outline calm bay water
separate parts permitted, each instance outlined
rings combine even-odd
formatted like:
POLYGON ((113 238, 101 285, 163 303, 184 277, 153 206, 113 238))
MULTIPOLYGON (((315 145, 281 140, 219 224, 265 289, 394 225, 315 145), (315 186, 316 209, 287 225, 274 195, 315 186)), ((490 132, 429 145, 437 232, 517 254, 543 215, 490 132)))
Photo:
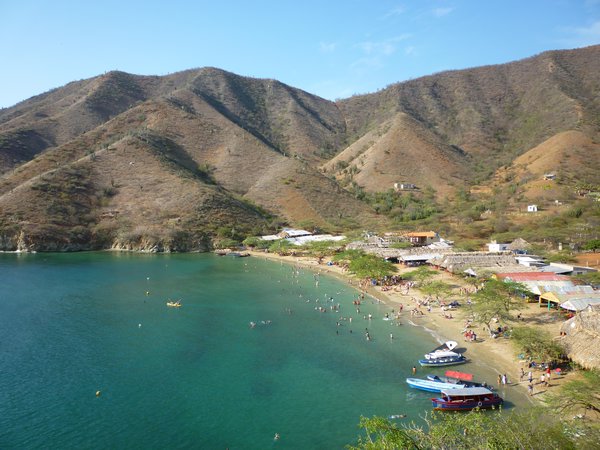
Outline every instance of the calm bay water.
POLYGON ((404 382, 416 360, 437 343, 421 328, 394 325, 381 319, 391 308, 366 301, 357 315, 352 302, 357 293, 341 281, 304 271, 296 272, 292 266, 251 258, 217 257, 213 255, 147 255, 120 253, 0 255, 0 448, 133 448, 280 449, 341 448, 357 439, 359 416, 403 414, 414 420, 431 407, 428 393, 409 389, 404 382), (329 297, 341 305, 341 312, 318 312, 314 307, 331 305, 329 297), (183 306, 177 310, 165 306, 167 299, 181 299, 183 306), (363 320, 363 314, 373 314, 373 321, 363 320), (341 316, 354 318, 336 325, 341 316), (364 339, 367 327, 373 340, 364 339), (259 324, 251 330, 250 320, 259 324), (274 442, 275 432, 282 438, 274 442))

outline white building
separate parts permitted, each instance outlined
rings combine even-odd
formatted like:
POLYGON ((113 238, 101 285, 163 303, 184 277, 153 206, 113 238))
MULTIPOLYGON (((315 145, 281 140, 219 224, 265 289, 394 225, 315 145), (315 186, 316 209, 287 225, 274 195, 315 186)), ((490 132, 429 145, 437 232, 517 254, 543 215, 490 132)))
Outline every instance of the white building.
POLYGON ((508 250, 509 244, 507 243, 499 243, 495 240, 490 243, 486 244, 488 245, 488 251, 491 252, 499 252, 508 250))

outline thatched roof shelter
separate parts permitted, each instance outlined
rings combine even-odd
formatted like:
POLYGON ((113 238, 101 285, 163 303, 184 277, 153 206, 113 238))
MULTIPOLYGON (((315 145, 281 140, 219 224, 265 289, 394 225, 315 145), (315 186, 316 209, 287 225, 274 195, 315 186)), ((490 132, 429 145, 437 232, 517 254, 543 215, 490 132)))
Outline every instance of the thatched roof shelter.
POLYGON ((442 255, 441 257, 435 258, 429 261, 431 264, 439 266, 453 273, 461 273, 468 269, 473 269, 475 270, 483 268, 504 268, 508 266, 516 266, 517 262, 514 256, 509 253, 503 252, 461 252, 442 255))
POLYGON ((561 331, 567 334, 561 337, 562 344, 565 346, 568 356, 574 361, 580 365, 588 369, 600 368, 600 305, 591 305, 567 321, 562 325, 561 331))
POLYGON ((513 241, 507 246, 507 249, 512 251, 523 250, 527 250, 531 248, 531 244, 530 244, 525 240, 521 238, 518 238, 513 241))

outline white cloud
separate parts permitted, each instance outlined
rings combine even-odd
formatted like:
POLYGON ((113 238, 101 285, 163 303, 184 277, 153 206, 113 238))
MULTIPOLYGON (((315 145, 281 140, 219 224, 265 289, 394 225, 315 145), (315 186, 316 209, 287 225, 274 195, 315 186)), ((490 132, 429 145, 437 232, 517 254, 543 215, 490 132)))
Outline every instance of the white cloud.
POLYGON ((404 51, 405 55, 409 56, 416 55, 416 50, 414 46, 408 46, 404 48, 404 51))
POLYGON ((441 8, 436 8, 432 10, 432 14, 436 17, 441 17, 445 16, 449 14, 453 11, 454 8, 448 7, 439 7, 441 8))
POLYGON ((397 43, 405 40, 411 37, 409 34, 405 34, 397 36, 391 38, 380 41, 365 41, 357 44, 357 47, 363 50, 364 53, 368 55, 379 55, 388 56, 394 53, 396 50, 397 43))
POLYGON ((350 64, 350 68, 359 76, 363 76, 372 71, 384 68, 386 64, 386 60, 396 53, 399 42, 404 41, 410 38, 411 34, 403 34, 379 41, 366 41, 356 44, 356 47, 362 50, 363 55, 350 64))
POLYGON ((569 46, 580 47, 598 44, 600 43, 600 21, 597 21, 586 27, 577 27, 565 28, 564 31, 571 36, 562 41, 569 46))
POLYGON ((401 5, 400 5, 396 7, 387 12, 382 18, 383 19, 387 19, 391 17, 400 15, 404 13, 405 12, 405 8, 401 5))
POLYGON ((333 42, 320 42, 319 45, 319 50, 324 53, 331 53, 335 51, 337 47, 337 43, 333 42))

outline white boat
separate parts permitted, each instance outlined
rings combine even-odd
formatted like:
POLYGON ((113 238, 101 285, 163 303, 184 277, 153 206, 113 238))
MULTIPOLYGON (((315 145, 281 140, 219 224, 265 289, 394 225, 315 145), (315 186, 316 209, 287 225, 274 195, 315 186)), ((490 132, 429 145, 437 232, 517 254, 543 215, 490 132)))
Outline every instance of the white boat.
POLYGON ((443 366, 459 364, 467 362, 466 358, 462 355, 451 350, 456 348, 458 344, 456 341, 448 341, 443 344, 432 351, 424 355, 426 359, 419 360, 420 366, 443 366))
POLYGON ((412 388, 418 389, 431 392, 435 392, 439 393, 446 389, 451 389, 464 388, 465 386, 460 384, 454 383, 447 383, 442 381, 426 379, 411 378, 407 378, 406 381, 408 385, 412 388))

